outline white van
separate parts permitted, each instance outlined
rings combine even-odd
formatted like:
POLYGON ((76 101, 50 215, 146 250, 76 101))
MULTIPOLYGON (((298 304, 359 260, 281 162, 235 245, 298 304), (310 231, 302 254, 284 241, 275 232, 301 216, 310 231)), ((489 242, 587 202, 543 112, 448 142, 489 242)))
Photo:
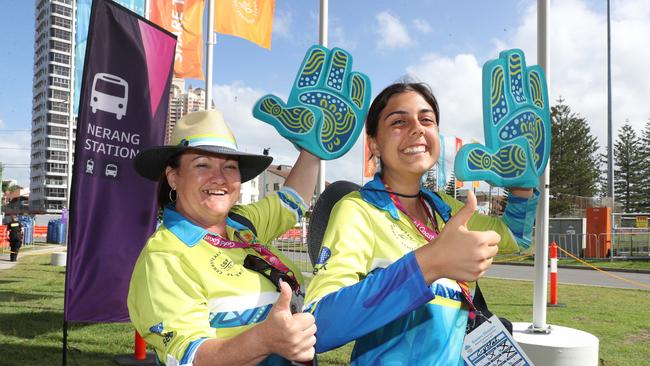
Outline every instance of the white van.
POLYGON ((126 114, 128 99, 128 83, 123 79, 115 75, 104 73, 97 73, 94 78, 92 88, 90 106, 93 113, 99 110, 115 114, 118 121, 126 114))

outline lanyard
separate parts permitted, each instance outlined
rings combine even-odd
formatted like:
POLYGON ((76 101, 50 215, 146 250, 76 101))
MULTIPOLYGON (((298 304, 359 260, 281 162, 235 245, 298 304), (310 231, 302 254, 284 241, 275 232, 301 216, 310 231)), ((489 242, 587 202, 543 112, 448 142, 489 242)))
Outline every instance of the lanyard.
MULTIPOLYGON (((242 241, 235 241, 229 240, 217 235, 208 233, 202 238, 215 247, 227 249, 240 248, 251 248, 261 255, 264 260, 271 266, 281 272, 287 275, 291 280, 289 283, 294 291, 298 291, 300 288, 299 284, 292 270, 287 267, 280 259, 280 258, 268 249, 258 243, 250 243, 242 241)), ((237 232, 236 234, 240 240, 242 239, 237 232)))
MULTIPOLYGON (((426 214, 429 219, 433 223, 435 230, 430 229, 427 225, 408 213, 404 208, 399 199, 395 194, 393 194, 391 189, 387 183, 383 182, 387 192, 397 208, 409 218, 424 238, 429 242, 438 237, 438 229, 436 220, 431 214, 426 203, 420 194, 419 198, 420 201, 425 208, 426 214)), ((456 281, 460 288, 464 298, 469 306, 470 313, 469 315, 470 319, 474 319, 477 311, 472 301, 467 282, 463 281, 456 281)))

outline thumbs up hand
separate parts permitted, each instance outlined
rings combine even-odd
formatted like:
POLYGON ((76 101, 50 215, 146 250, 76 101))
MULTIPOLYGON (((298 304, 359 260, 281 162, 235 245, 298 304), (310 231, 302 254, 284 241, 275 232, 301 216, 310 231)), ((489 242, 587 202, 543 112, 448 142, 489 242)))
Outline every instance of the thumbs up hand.
POLYGON ((483 276, 491 264, 494 256, 498 253, 498 244, 501 240, 500 235, 493 231, 472 231, 467 229, 467 224, 476 209, 476 196, 469 190, 466 204, 447 223, 436 239, 415 251, 416 260, 421 269, 427 284, 431 283, 440 278, 447 278, 462 281, 474 281, 483 276))
POLYGON ((315 350, 314 346, 316 342, 315 334, 316 330, 315 320, 312 314, 308 313, 291 314, 291 302, 292 292, 290 286, 285 282, 280 282, 281 291, 280 296, 270 311, 265 321, 260 324, 263 336, 261 340, 267 345, 269 353, 275 353, 289 360, 301 362, 314 359, 315 350))

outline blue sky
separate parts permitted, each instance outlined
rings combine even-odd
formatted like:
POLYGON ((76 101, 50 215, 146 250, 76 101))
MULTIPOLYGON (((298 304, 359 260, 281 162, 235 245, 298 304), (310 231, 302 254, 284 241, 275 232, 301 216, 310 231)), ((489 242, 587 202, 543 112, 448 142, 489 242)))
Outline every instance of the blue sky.
MULTIPOLYGON (((353 69, 368 74, 373 85, 373 95, 392 82, 407 75, 429 83, 439 99, 441 111, 441 132, 446 135, 482 141, 481 86, 481 68, 484 62, 498 56, 499 51, 511 48, 523 48, 528 64, 536 64, 536 0, 470 1, 383 0, 379 1, 361 0, 353 1, 329 0, 329 47, 338 46, 350 51, 354 58, 353 69)), ((214 55, 214 100, 217 108, 223 110, 242 147, 250 152, 261 152, 262 147, 270 147, 276 163, 291 164, 297 155, 295 149, 269 126, 255 120, 250 113, 253 104, 262 94, 273 93, 286 98, 307 47, 318 42, 318 22, 319 0, 276 0, 272 50, 268 51, 242 39, 218 34, 214 55)), ((606 15, 605 0, 563 0, 551 2, 550 96, 554 102, 561 96, 573 111, 588 119, 602 147, 606 140, 606 15)), ((17 179, 23 187, 29 184, 29 157, 33 62, 34 1, 0 0, 0 4, 12 7, 12 15, 0 23, 0 31, 4 38, 0 59, 0 161, 6 164, 25 164, 7 168, 3 177, 17 179)), ((613 120, 616 129, 628 119, 639 132, 650 117, 650 75, 648 68, 650 36, 650 3, 646 0, 614 0, 612 4, 613 120)), ((361 144, 357 143, 348 155, 327 164, 327 179, 361 181, 361 144)), ((203 81, 187 80, 193 86, 203 86, 203 81)))

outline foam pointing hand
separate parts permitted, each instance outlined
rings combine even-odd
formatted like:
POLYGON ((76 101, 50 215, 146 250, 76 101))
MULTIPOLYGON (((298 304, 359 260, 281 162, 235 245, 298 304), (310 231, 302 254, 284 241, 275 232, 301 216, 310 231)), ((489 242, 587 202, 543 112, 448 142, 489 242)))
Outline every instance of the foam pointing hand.
POLYGON ((522 50, 515 49, 501 52, 498 59, 489 61, 483 66, 483 107, 484 129, 486 146, 474 143, 463 146, 457 154, 454 166, 456 177, 462 181, 474 181, 483 180, 495 186, 533 188, 538 186, 540 177, 543 173, 549 158, 551 139, 549 105, 546 81, 543 70, 538 65, 527 67, 522 50))
POLYGON ((322 46, 315 45, 308 49, 286 104, 275 95, 267 95, 258 100, 253 109, 253 116, 273 126, 284 137, 296 145, 325 160, 335 159, 346 153, 355 143, 361 131, 370 102, 370 82, 367 76, 358 72, 352 72, 352 55, 338 47, 330 50, 322 46))

